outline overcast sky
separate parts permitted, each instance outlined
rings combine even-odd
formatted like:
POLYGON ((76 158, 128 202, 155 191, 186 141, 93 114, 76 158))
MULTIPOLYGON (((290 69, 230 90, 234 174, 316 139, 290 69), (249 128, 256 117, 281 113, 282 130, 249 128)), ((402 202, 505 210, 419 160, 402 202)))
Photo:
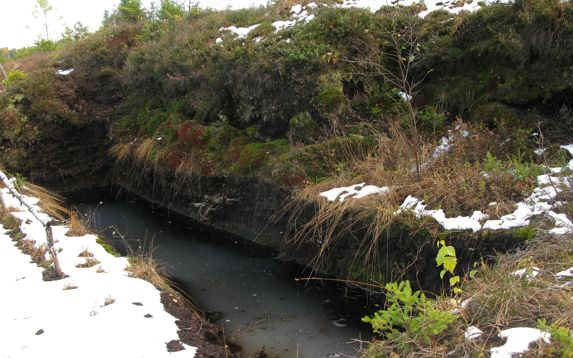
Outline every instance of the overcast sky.
MULTIPOLYGON (((32 45, 36 41, 43 35, 42 21, 33 16, 35 0, 0 0, 0 48, 18 48, 32 45)), ((53 9, 48 19, 50 39, 55 40, 59 38, 66 25, 71 27, 78 21, 89 27, 92 32, 99 27, 103 18, 104 11, 114 9, 120 0, 48 0, 53 9)), ((266 4, 268 0, 199 0, 199 6, 217 9, 239 8, 262 5, 266 4)), ((151 0, 143 0, 144 5, 148 6, 151 0)), ((156 5, 161 0, 155 0, 156 5)), ((188 0, 179 0, 184 3, 188 0)), ((192 0, 193 4, 197 0, 192 0)))

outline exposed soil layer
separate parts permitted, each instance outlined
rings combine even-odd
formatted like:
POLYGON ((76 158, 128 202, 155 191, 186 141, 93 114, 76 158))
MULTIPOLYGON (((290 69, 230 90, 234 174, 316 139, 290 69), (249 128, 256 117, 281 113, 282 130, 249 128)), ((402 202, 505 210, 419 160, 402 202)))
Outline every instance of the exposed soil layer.
MULTIPOLYGON (((191 305, 180 297, 168 292, 161 293, 161 299, 166 311, 178 319, 176 323, 179 329, 178 333, 180 341, 188 345, 199 347, 197 351, 196 358, 239 357, 240 347, 233 343, 228 341, 220 327, 207 321, 199 316, 191 305)), ((166 342, 170 351, 177 351, 181 345, 176 341, 166 342)))

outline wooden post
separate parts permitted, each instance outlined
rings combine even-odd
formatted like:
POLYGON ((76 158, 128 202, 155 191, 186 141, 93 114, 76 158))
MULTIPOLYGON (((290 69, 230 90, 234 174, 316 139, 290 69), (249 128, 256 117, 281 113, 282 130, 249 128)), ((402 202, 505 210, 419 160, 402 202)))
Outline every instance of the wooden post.
POLYGON ((55 274, 56 274, 58 279, 60 279, 64 278, 64 275, 61 269, 57 255, 57 254, 54 248, 54 244, 52 228, 51 226, 56 222, 53 221, 49 221, 51 222, 46 223, 45 227, 47 240, 48 244, 48 250, 54 264, 55 274))

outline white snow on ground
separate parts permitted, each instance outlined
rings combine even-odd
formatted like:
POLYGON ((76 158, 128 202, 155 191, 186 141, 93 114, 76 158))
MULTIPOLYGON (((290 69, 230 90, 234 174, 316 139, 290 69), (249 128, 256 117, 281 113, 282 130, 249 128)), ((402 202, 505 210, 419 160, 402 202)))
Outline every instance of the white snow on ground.
POLYGON ((360 199, 372 195, 378 195, 386 193, 389 191, 389 187, 379 187, 372 185, 366 185, 364 182, 359 184, 353 185, 345 187, 334 188, 324 192, 321 192, 319 195, 326 198, 329 201, 334 201, 338 199, 341 203, 347 198, 360 199))
POLYGON ((480 329, 475 326, 469 326, 466 330, 464 334, 465 339, 467 340, 471 340, 479 338, 483 333, 480 329))
POLYGON ((532 280, 539 275, 540 271, 541 270, 537 267, 533 267, 529 268, 526 268, 520 269, 514 272, 512 272, 512 275, 522 278, 524 277, 528 280, 530 281, 532 280))
MULTIPOLYGON (((93 358, 110 357, 195 357, 196 348, 184 345, 185 350, 175 353, 167 353, 166 342, 178 339, 176 319, 165 311, 161 302, 159 291, 146 281, 129 277, 125 269, 128 265, 127 259, 113 257, 96 243, 96 236, 69 237, 65 235, 68 229, 62 226, 53 227, 55 244, 62 270, 69 277, 56 281, 42 281, 42 270, 30 261, 30 257, 18 250, 4 228, 0 225, 0 251, 2 255, 0 262, 0 283, 2 287, 2 303, 0 307, 0 325, 2 334, 0 358, 73 357, 93 358), (90 268, 76 268, 77 264, 85 263, 86 259, 78 256, 83 250, 88 250, 101 263, 90 268)), ((6 207, 14 210, 13 215, 22 220, 21 229, 27 240, 35 240, 38 247, 47 243, 45 232, 41 223, 12 196, 7 188, 2 188, 0 195, 6 207)), ((24 201, 32 206, 37 217, 44 222, 52 219, 37 206, 38 200, 24 195, 24 201)), ((5 179, 4 174, 0 172, 0 178, 5 179)))
POLYGON ((464 217, 460 216, 453 218, 447 218, 443 210, 442 209, 436 210, 426 210, 426 205, 424 205, 422 201, 412 196, 407 196, 397 213, 407 210, 413 211, 417 217, 432 216, 436 221, 442 225, 445 230, 466 230, 470 229, 475 232, 479 231, 482 226, 480 222, 486 219, 488 216, 480 211, 476 211, 469 217, 464 217))
POLYGON ((311 21, 315 18, 315 15, 310 13, 309 11, 317 7, 316 3, 311 3, 303 7, 303 6, 299 4, 292 6, 291 11, 291 20, 284 20, 276 21, 271 24, 275 27, 275 33, 283 30, 294 26, 299 23, 307 23, 311 21))
MULTIPOLYGON (((426 9, 418 14, 422 18, 434 11, 442 9, 450 12, 456 14, 462 11, 467 11, 471 12, 479 10, 481 3, 488 4, 499 2, 508 3, 512 1, 506 0, 495 0, 477 1, 475 0, 470 3, 466 3, 462 6, 457 6, 455 0, 430 0, 423 2, 415 0, 346 0, 341 3, 334 6, 338 8, 356 8, 367 9, 372 12, 376 12, 383 6, 397 6, 395 5, 408 6, 420 3, 425 3, 426 9)), ((279 20, 272 23, 276 33, 299 24, 304 24, 314 20, 315 15, 310 12, 319 6, 313 2, 304 6, 300 4, 296 4, 291 7, 291 15, 289 20, 279 20)), ((231 26, 222 28, 218 31, 229 31, 235 35, 240 39, 246 38, 250 32, 261 24, 256 24, 248 27, 241 27, 231 26)), ((222 42, 217 39, 217 43, 222 42)))
POLYGON ((569 278, 573 277, 573 267, 572 267, 568 269, 560 272, 555 275, 558 279, 569 278))
POLYGON ((57 75, 66 76, 72 73, 75 70, 72 68, 65 70, 60 70, 56 71, 56 73, 57 75))
POLYGON ((525 353, 528 349, 530 344, 542 340, 549 344, 550 342, 550 334, 534 328, 518 327, 504 330, 499 333, 499 338, 507 338, 506 342, 503 346, 497 347, 491 349, 491 358, 510 358, 515 354, 525 353))
MULTIPOLYGON (((442 9, 454 14, 457 14, 463 11, 473 12, 479 10, 480 6, 480 1, 475 1, 466 3, 462 6, 457 6, 455 0, 429 0, 425 1, 411 0, 346 0, 341 4, 337 5, 337 7, 344 8, 358 8, 367 9, 373 12, 378 11, 383 6, 393 6, 397 5, 406 6, 414 5, 420 3, 424 3, 427 9, 423 11, 418 15, 423 18, 433 11, 442 9)), ((498 1, 494 0, 487 0, 482 3, 490 4, 498 2, 501 3, 509 3, 512 1, 502 0, 498 1)))
POLYGON ((236 36, 241 39, 247 37, 249 33, 260 25, 261 24, 257 24, 247 27, 237 27, 235 26, 223 27, 218 30, 222 32, 224 31, 228 31, 230 32, 236 36))

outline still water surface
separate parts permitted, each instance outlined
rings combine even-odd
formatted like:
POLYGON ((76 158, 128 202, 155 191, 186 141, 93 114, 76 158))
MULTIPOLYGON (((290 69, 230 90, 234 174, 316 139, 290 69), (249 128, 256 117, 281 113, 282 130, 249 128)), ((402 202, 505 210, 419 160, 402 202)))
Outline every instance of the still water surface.
POLYGON ((73 203, 84 216, 90 216, 90 227, 116 245, 120 245, 118 232, 127 239, 132 247, 153 245, 153 257, 164 265, 169 273, 184 284, 197 305, 205 311, 217 312, 226 335, 233 338, 243 347, 243 357, 250 357, 263 346, 270 357, 291 358, 356 357, 359 346, 356 342, 366 330, 357 321, 360 315, 344 313, 346 307, 336 306, 332 303, 339 297, 332 297, 332 292, 309 287, 295 282, 292 275, 293 266, 241 249, 239 243, 232 245, 213 242, 206 234, 191 230, 163 214, 156 213, 148 206, 134 199, 122 200, 107 199, 103 201, 86 199, 73 203))

